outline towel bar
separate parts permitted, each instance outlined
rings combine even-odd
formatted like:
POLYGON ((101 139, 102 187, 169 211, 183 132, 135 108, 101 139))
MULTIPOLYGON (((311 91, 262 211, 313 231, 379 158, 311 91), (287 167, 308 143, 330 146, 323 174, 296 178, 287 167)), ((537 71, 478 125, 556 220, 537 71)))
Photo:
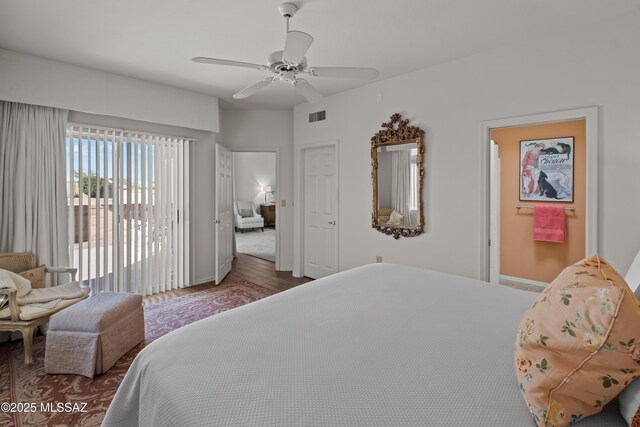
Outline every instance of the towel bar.
MULTIPOLYGON (((516 205, 516 208, 519 209, 533 209, 534 207, 535 206, 521 205, 516 205)), ((574 211, 577 209, 574 207, 568 207, 563 209, 565 209, 565 211, 574 211)))

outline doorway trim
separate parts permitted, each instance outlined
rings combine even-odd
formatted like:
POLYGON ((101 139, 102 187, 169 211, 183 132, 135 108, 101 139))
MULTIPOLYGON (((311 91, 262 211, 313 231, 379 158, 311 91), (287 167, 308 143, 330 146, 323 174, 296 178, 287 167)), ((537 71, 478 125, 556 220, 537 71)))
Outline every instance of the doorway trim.
POLYGON ((491 130, 498 128, 516 127, 585 119, 586 141, 586 163, 585 240, 585 246, 586 256, 598 252, 599 230, 598 208, 599 204, 599 190, 598 167, 600 131, 599 126, 599 107, 595 106, 581 108, 487 120, 482 122, 481 137, 481 218, 480 248, 481 252, 480 267, 480 279, 490 282, 490 219, 491 191, 490 161, 491 151, 491 130))
MULTIPOLYGON (((268 153, 275 153, 276 163, 276 181, 275 185, 276 189, 276 213, 275 246, 275 270, 280 272, 280 266, 281 262, 280 258, 281 236, 281 230, 280 221, 281 217, 280 212, 280 203, 282 191, 277 189, 282 187, 280 164, 280 148, 276 147, 246 146, 237 147, 235 146, 230 148, 231 153, 245 152, 268 153)), ((233 172, 235 175, 235 170, 233 172)))
POLYGON ((294 231, 293 248, 294 254, 292 275, 295 277, 303 277, 304 267, 304 214, 303 210, 304 204, 304 189, 302 184, 304 180, 303 155, 305 150, 309 149, 326 147, 330 146, 334 148, 336 175, 336 184, 335 182, 337 196, 336 217, 336 235, 334 251, 336 269, 340 272, 339 265, 339 248, 340 224, 340 196, 339 191, 340 169, 339 140, 334 140, 320 141, 296 145, 294 151, 294 178, 295 176, 294 189, 295 200, 294 209, 294 231))

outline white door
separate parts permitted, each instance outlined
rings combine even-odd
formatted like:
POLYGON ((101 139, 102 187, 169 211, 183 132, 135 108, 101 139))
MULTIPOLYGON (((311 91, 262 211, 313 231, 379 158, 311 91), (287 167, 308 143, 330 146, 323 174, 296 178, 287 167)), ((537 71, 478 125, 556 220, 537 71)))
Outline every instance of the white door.
POLYGON ((219 284, 230 271, 232 263, 233 214, 232 203, 232 155, 230 151, 217 143, 215 154, 216 158, 215 187, 216 192, 215 199, 215 224, 216 222, 215 239, 216 261, 215 268, 215 283, 219 284))
POLYGON ((499 147, 492 139, 491 144, 490 171, 490 241, 490 283, 499 284, 500 268, 500 168, 499 147))
POLYGON ((304 231, 304 244, 303 249, 304 269, 303 274, 308 277, 316 279, 337 272, 338 249, 337 244, 337 213, 338 191, 337 173, 336 150, 334 146, 313 148, 304 150, 304 206, 303 211, 304 231))

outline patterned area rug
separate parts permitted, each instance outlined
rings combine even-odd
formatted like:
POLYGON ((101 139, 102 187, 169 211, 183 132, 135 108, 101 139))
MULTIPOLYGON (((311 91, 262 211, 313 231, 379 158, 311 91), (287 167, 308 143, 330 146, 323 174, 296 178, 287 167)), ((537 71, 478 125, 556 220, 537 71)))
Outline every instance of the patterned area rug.
POLYGON ((145 305, 145 340, 126 354, 107 372, 92 379, 76 375, 48 375, 44 373, 45 337, 39 336, 34 339, 34 362, 26 367, 23 362, 23 351, 22 340, 0 345, 0 403, 10 402, 14 405, 23 404, 22 412, 8 413, 0 410, 0 426, 99 426, 120 383, 136 355, 144 346, 163 335, 190 323, 213 315, 260 299, 275 293, 271 290, 244 280, 240 280, 171 299, 145 305), (85 412, 66 412, 64 405, 61 412, 53 412, 52 407, 46 404, 68 403, 86 403, 85 412), (36 412, 26 412, 36 407, 36 412), (43 403, 45 411, 40 410, 43 403))

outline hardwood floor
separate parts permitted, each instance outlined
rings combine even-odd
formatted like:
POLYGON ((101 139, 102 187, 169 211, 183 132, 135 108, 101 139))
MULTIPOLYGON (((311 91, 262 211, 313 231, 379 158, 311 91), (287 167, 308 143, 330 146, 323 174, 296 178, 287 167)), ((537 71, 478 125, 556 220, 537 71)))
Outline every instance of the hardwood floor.
POLYGON ((238 254, 233 261, 232 270, 222 283, 227 280, 244 279, 249 281, 266 287, 278 292, 286 290, 307 282, 313 280, 305 277, 301 278, 293 277, 291 271, 275 271, 275 264, 259 258, 244 254, 238 254))
MULTIPOLYGON (((231 271, 221 283, 221 285, 226 283, 244 279, 251 282, 279 292, 289 289, 312 280, 308 278, 297 278, 293 277, 290 271, 275 271, 274 263, 245 254, 239 253, 233 261, 231 271)), ((211 288, 217 286, 212 282, 144 297, 143 304, 151 304, 211 288)))

